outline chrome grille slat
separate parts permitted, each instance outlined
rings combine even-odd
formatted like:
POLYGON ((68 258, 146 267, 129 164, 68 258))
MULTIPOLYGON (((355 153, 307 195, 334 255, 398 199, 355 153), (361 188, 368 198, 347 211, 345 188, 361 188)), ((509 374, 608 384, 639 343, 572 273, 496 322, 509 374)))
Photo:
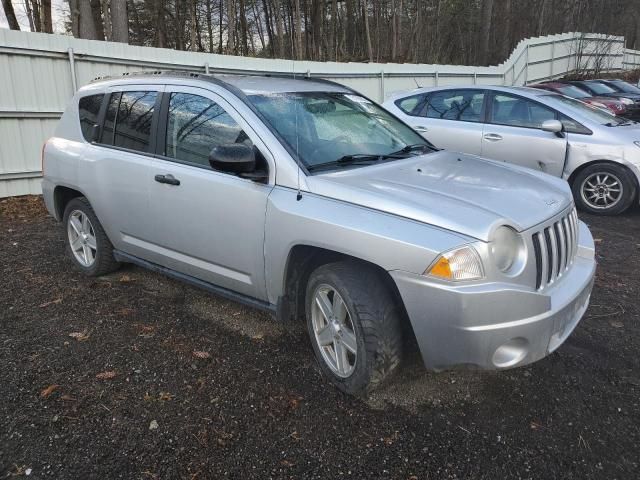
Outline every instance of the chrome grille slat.
POLYGON ((564 229, 562 220, 561 220, 555 224, 556 228, 556 232, 558 236, 559 254, 559 259, 558 263, 559 267, 559 276, 563 273, 566 268, 566 260, 567 256, 566 251, 566 247, 564 229))
POLYGON ((578 220, 576 211, 574 209, 568 214, 545 225, 532 234, 531 240, 535 246, 534 251, 536 258, 536 289, 542 290, 553 283, 556 279, 564 274, 572 265, 577 251, 578 227, 578 220))

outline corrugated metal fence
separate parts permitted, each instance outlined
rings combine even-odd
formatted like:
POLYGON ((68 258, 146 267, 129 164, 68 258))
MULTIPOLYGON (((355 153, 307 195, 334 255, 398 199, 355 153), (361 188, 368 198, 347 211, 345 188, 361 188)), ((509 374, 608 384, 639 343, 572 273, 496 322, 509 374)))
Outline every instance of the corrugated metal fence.
POLYGON ((417 86, 485 84, 521 85, 562 76, 578 67, 587 68, 596 61, 607 70, 640 68, 640 51, 624 49, 624 38, 592 34, 569 33, 522 40, 503 64, 487 67, 434 65, 314 62, 250 58, 132 46, 123 44, 75 39, 68 36, 21 32, 0 29, 0 197, 40 192, 40 150, 43 143, 53 132, 56 122, 74 91, 97 76, 116 75, 129 71, 175 69, 206 73, 240 73, 245 74, 284 73, 326 78, 345 84, 380 102, 394 92, 411 89, 417 86))

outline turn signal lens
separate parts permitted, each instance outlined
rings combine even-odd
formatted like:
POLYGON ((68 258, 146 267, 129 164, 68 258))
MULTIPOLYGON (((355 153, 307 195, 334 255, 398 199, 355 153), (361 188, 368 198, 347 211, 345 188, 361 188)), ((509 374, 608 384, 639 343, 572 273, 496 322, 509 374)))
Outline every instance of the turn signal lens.
POLYGON ((441 254, 436 260, 425 272, 425 274, 439 278, 453 281, 472 280, 481 279, 484 275, 481 260, 475 250, 470 245, 441 254))

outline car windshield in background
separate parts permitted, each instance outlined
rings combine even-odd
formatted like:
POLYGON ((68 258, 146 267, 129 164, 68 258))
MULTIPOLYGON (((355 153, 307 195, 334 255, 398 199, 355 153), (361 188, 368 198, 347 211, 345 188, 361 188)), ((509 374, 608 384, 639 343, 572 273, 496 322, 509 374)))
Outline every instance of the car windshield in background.
POLYGON ((251 102, 285 141, 293 152, 297 152, 299 160, 310 170, 317 170, 348 165, 363 165, 402 158, 416 154, 429 152, 433 148, 425 139, 377 105, 359 95, 346 93, 310 92, 290 92, 292 93, 260 94, 248 96, 251 102))
POLYGON ((640 88, 637 87, 624 81, 620 81, 616 80, 611 82, 612 83, 620 90, 623 92, 627 93, 640 94, 640 88))
POLYGON ((557 95, 547 95, 546 98, 552 103, 554 107, 562 111, 562 107, 566 105, 570 106, 573 110, 577 110, 580 114, 592 121, 602 125, 613 126, 623 125, 634 123, 626 119, 613 115, 602 109, 588 105, 580 101, 565 96, 557 95))
POLYGON ((589 82, 585 84, 598 94, 606 94, 617 93, 614 89, 604 84, 597 82, 589 82))
POLYGON ((557 88, 557 91, 562 94, 573 98, 586 98, 591 96, 587 91, 583 90, 576 86, 572 85, 564 85, 557 88))

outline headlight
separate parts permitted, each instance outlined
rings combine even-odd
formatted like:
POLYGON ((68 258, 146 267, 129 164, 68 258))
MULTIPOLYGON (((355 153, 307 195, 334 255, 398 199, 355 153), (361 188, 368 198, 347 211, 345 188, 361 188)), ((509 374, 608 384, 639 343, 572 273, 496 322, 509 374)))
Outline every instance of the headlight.
POLYGON ((624 98, 619 98, 619 101, 624 104, 627 105, 633 105, 634 103, 634 101, 628 98, 626 98, 622 97, 624 98))
POLYGON ((483 278, 484 274, 482 263, 478 254, 474 248, 470 246, 465 246, 441 254, 436 260, 424 273, 438 278, 455 281, 470 280, 475 280, 483 278))
POLYGON ((500 271, 507 273, 515 267, 523 257, 524 249, 524 243, 521 236, 517 232, 511 228, 506 226, 501 226, 495 231, 489 247, 490 252, 495 264, 500 271))

